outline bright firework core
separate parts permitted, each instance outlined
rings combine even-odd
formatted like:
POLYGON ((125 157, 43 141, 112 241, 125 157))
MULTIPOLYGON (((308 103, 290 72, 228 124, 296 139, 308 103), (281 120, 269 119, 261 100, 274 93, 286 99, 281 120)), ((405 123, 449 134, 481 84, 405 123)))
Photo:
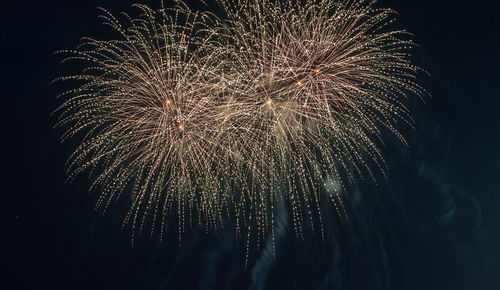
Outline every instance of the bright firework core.
POLYGON ((240 3, 224 0, 220 2, 225 17, 218 18, 210 12, 192 11, 180 2, 175 7, 156 10, 137 4, 141 16, 127 18, 122 22, 103 9, 102 19, 119 33, 119 38, 107 41, 86 38, 76 51, 65 51, 70 59, 84 62, 88 69, 79 74, 60 79, 82 81, 78 87, 63 94, 65 101, 57 111, 60 118, 59 125, 67 129, 63 140, 79 135, 85 136, 69 160, 69 180, 83 172, 93 172, 93 185, 101 194, 97 205, 106 209, 117 197, 125 195, 131 199, 131 207, 124 221, 140 231, 146 224, 159 225, 161 234, 165 230, 167 216, 177 217, 179 235, 192 223, 203 224, 208 229, 218 229, 229 219, 233 221, 238 235, 256 228, 257 240, 262 240, 269 231, 274 236, 275 207, 289 208, 297 236, 301 236, 305 225, 313 227, 318 222, 322 233, 321 203, 332 203, 341 218, 346 217, 341 196, 347 184, 365 176, 373 177, 373 170, 385 170, 381 148, 383 131, 389 131, 405 142, 395 125, 401 121, 413 124, 404 100, 410 96, 422 96, 425 92, 415 81, 419 68, 411 64, 409 51, 414 45, 409 34, 401 30, 390 30, 387 25, 393 21, 395 12, 389 9, 374 9, 372 0, 321 0, 302 2, 290 0, 276 1, 256 0, 240 3))

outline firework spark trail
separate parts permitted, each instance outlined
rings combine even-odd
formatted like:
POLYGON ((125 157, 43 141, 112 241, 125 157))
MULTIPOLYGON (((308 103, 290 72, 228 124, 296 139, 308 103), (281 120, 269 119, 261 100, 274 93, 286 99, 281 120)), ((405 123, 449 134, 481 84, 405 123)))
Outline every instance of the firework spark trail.
POLYGON ((83 140, 69 160, 69 180, 86 171, 92 172, 95 178, 92 187, 102 191, 97 206, 105 208, 123 192, 132 196, 131 208, 124 221, 141 232, 149 216, 153 225, 159 223, 162 236, 168 215, 177 215, 179 238, 187 222, 204 224, 207 229, 218 229, 226 217, 235 219, 237 236, 246 233, 249 244, 252 228, 256 228, 256 239, 259 244, 270 230, 274 238, 275 207, 290 206, 294 230, 301 238, 304 224, 314 227, 317 219, 323 234, 320 207, 322 192, 326 192, 340 215, 344 215, 339 194, 345 184, 373 174, 372 167, 384 171, 381 131, 388 130, 404 141, 396 126, 400 120, 412 125, 412 120, 404 104, 408 94, 420 96, 426 92, 414 81, 419 68, 411 64, 408 50, 414 46, 407 32, 387 29, 394 18, 393 10, 373 8, 374 0, 309 1, 304 6, 296 1, 247 1, 240 3, 225 0, 220 2, 226 14, 222 20, 209 12, 193 12, 180 1, 174 8, 153 10, 139 4, 140 16, 134 19, 125 14, 126 26, 103 9, 103 20, 120 34, 120 40, 103 41, 86 38, 68 58, 85 62, 87 67, 82 74, 60 79, 81 81, 79 88, 63 93, 66 100, 57 111, 60 118, 59 126, 68 128, 62 140, 84 134, 83 140), (332 186, 333 179, 341 186, 332 186))

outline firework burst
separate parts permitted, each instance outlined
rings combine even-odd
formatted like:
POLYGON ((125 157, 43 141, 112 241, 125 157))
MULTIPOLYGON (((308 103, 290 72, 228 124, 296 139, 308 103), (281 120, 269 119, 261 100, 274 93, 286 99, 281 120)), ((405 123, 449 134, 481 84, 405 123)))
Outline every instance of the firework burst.
POLYGON ((336 207, 340 217, 346 217, 339 194, 345 184, 373 174, 373 170, 385 170, 381 151, 383 130, 391 132, 404 142, 396 126, 401 120, 412 125, 412 120, 404 104, 408 94, 421 96, 425 91, 414 81, 419 68, 411 64, 409 51, 414 45, 407 32, 388 28, 395 14, 391 9, 373 9, 373 1, 330 0, 316 1, 261 1, 221 1, 225 16, 222 20, 209 13, 192 12, 180 2, 175 8, 156 11, 139 5, 141 16, 135 19, 128 17, 128 26, 124 26, 106 11, 102 16, 121 36, 121 40, 105 41, 87 39, 68 59, 84 60, 89 65, 83 74, 63 78, 83 81, 77 89, 64 93, 70 96, 59 109, 60 126, 68 128, 63 140, 81 132, 84 139, 69 160, 69 179, 87 170, 95 172, 94 186, 100 189, 99 207, 106 207, 123 192, 132 196, 132 205, 125 221, 142 230, 148 215, 153 225, 159 223, 163 233, 166 217, 172 214, 178 217, 179 234, 193 220, 214 229, 222 225, 226 216, 235 220, 237 233, 256 227, 257 240, 261 240, 270 229, 273 234, 275 206, 290 206, 297 236, 301 236, 304 225, 318 220, 322 233, 320 204, 327 198, 336 207))
POLYGON ((97 206, 107 208, 110 202, 125 191, 132 196, 132 206, 124 222, 131 222, 134 229, 139 223, 141 231, 148 213, 153 215, 153 224, 157 223, 157 217, 165 218, 174 204, 182 218, 186 207, 201 209, 202 218, 211 224, 223 206, 218 182, 214 179, 220 176, 225 157, 222 153, 225 145, 221 129, 221 102, 217 85, 219 81, 219 48, 212 45, 211 15, 191 12, 183 6, 155 11, 139 4, 140 17, 133 19, 125 14, 129 24, 123 25, 104 9, 102 17, 104 22, 120 34, 121 40, 103 41, 86 38, 78 50, 61 52, 72 55, 65 60, 77 59, 88 63, 84 74, 61 78, 63 80, 79 80, 85 84, 62 95, 72 95, 58 110, 60 121, 58 125, 69 128, 63 137, 63 141, 79 133, 84 133, 84 140, 69 159, 69 180, 87 170, 95 172, 93 187, 99 187, 101 194, 97 206))
POLYGON ((248 1, 243 4, 222 1, 229 20, 226 25, 234 52, 226 70, 231 72, 231 84, 226 88, 240 111, 231 119, 241 131, 238 135, 242 143, 238 147, 244 157, 253 187, 248 190, 258 230, 264 233, 270 220, 272 225, 273 206, 284 197, 291 206, 293 222, 297 235, 301 235, 304 222, 318 220, 321 227, 320 192, 331 199, 340 216, 344 215, 342 200, 339 194, 346 183, 367 176, 374 178, 373 169, 384 171, 384 161, 381 151, 383 130, 391 132, 404 142, 404 137, 397 131, 396 124, 403 122, 412 125, 412 119, 404 104, 408 94, 420 96, 425 92, 415 81, 419 68, 411 64, 409 51, 414 45, 409 34, 401 30, 389 30, 388 25, 394 21, 395 12, 389 9, 373 9, 374 1, 305 1, 285 1, 248 1))

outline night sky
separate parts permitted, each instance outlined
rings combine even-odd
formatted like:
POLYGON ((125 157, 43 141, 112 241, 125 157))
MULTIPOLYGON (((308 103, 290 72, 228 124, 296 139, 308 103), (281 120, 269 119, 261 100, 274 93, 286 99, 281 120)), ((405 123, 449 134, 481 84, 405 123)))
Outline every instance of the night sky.
MULTIPOLYGON (((251 253, 246 271, 244 240, 236 240, 230 230, 206 234, 202 228, 187 231, 179 248, 176 233, 169 234, 161 244, 157 236, 150 239, 147 233, 136 237, 132 246, 130 229, 120 227, 127 202, 117 202, 106 215, 94 210, 97 194, 87 192, 90 182, 84 174, 72 184, 65 184, 65 161, 76 143, 59 143, 61 130, 53 129, 56 119, 50 115, 60 102, 55 97, 65 88, 50 83, 54 78, 76 72, 77 65, 59 65, 60 58, 52 53, 57 50, 75 48, 83 35, 105 40, 113 34, 97 19, 99 5, 113 12, 130 11, 130 5, 139 1, 10 1, 2 6, 2 123, 2 178, 1 197, 2 289, 437 289, 500 289, 500 94, 498 90, 500 79, 500 18, 496 1, 430 0, 380 0, 376 6, 393 8, 399 12, 398 24, 414 34, 419 47, 414 50, 414 62, 431 73, 431 77, 422 75, 419 82, 433 95, 424 101, 409 101, 417 124, 415 130, 406 130, 409 148, 393 140, 388 142, 386 152, 389 174, 377 185, 367 182, 356 185, 346 202, 353 218, 350 224, 342 224, 332 212, 325 223, 328 233, 324 242, 317 233, 306 233, 305 240, 297 240, 285 216, 277 246, 277 255, 273 259, 264 247, 251 253)), ((161 5, 158 0, 140 2, 156 8, 161 5)))

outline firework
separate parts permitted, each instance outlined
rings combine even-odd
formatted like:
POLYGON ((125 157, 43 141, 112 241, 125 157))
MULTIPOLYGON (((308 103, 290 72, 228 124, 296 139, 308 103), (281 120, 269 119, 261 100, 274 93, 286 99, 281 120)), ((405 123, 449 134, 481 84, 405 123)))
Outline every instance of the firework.
POLYGON ((283 197, 290 206, 297 235, 301 235, 304 221, 314 226, 313 220, 322 220, 320 208, 322 192, 332 201, 341 217, 344 211, 340 194, 345 184, 367 176, 374 178, 373 169, 384 172, 384 160, 381 152, 382 132, 390 131, 404 142, 404 138, 398 131, 396 125, 403 122, 411 125, 413 121, 404 104, 408 94, 422 96, 425 92, 415 81, 419 68, 411 64, 409 51, 414 45, 409 34, 401 30, 389 30, 388 25, 394 21, 395 12, 389 9, 373 9, 374 1, 291 1, 247 1, 242 4, 230 1, 222 1, 229 20, 226 26, 234 52, 227 64, 231 81, 227 89, 238 111, 230 120, 238 130, 238 151, 243 157, 252 187, 246 187, 257 228, 264 232, 273 221, 273 208, 277 201, 282 205, 283 197))
POLYGON ((76 59, 86 62, 87 68, 84 74, 61 78, 64 80, 78 80, 84 82, 79 88, 62 94, 71 96, 58 110, 60 121, 57 125, 69 128, 63 137, 63 141, 79 133, 84 136, 81 144, 69 159, 70 180, 80 173, 89 170, 95 173, 93 187, 98 187, 101 193, 97 206, 105 208, 124 191, 132 197, 132 206, 124 222, 131 222, 134 229, 139 224, 141 231, 148 213, 152 215, 154 225, 159 217, 165 217, 174 204, 182 218, 186 206, 199 208, 208 222, 213 221, 223 205, 215 178, 221 175, 220 162, 224 162, 223 152, 224 142, 221 138, 221 118, 218 82, 219 71, 217 62, 221 59, 217 55, 220 50, 211 43, 212 29, 207 26, 212 18, 207 14, 190 12, 184 6, 154 11, 145 6, 137 5, 141 15, 135 19, 125 15, 129 22, 124 26, 104 9, 102 17, 104 22, 118 32, 121 39, 113 41, 102 41, 86 38, 77 51, 62 51, 71 55, 66 60, 76 59))
POLYGON ((80 80, 84 84, 64 94, 70 96, 59 109, 60 125, 68 128, 63 140, 80 133, 84 140, 69 160, 70 179, 84 171, 94 172, 94 185, 101 193, 97 206, 105 208, 123 192, 133 197, 131 207, 125 220, 141 230, 148 217, 164 231, 166 216, 178 216, 179 233, 193 220, 213 229, 222 226, 226 217, 235 220, 237 233, 256 227, 258 241, 270 230, 273 234, 275 206, 290 207, 296 234, 301 237, 304 224, 322 224, 321 204, 327 199, 335 206, 340 216, 345 216, 340 193, 346 184, 373 174, 373 170, 385 171, 381 150, 383 131, 391 132, 404 142, 396 126, 401 121, 413 124, 405 103, 408 94, 421 96, 425 91, 414 81, 419 68, 411 64, 408 51, 415 45, 406 31, 389 29, 395 14, 391 9, 374 9, 372 1, 268 1, 262 0, 243 2, 221 1, 225 16, 221 19, 209 13, 193 12, 180 2, 175 8, 156 11, 140 5, 141 16, 135 19, 127 16, 128 25, 124 26, 106 11, 102 16, 121 36, 121 40, 110 41, 86 40, 68 59, 84 60, 89 65, 83 74, 62 78, 80 80))

